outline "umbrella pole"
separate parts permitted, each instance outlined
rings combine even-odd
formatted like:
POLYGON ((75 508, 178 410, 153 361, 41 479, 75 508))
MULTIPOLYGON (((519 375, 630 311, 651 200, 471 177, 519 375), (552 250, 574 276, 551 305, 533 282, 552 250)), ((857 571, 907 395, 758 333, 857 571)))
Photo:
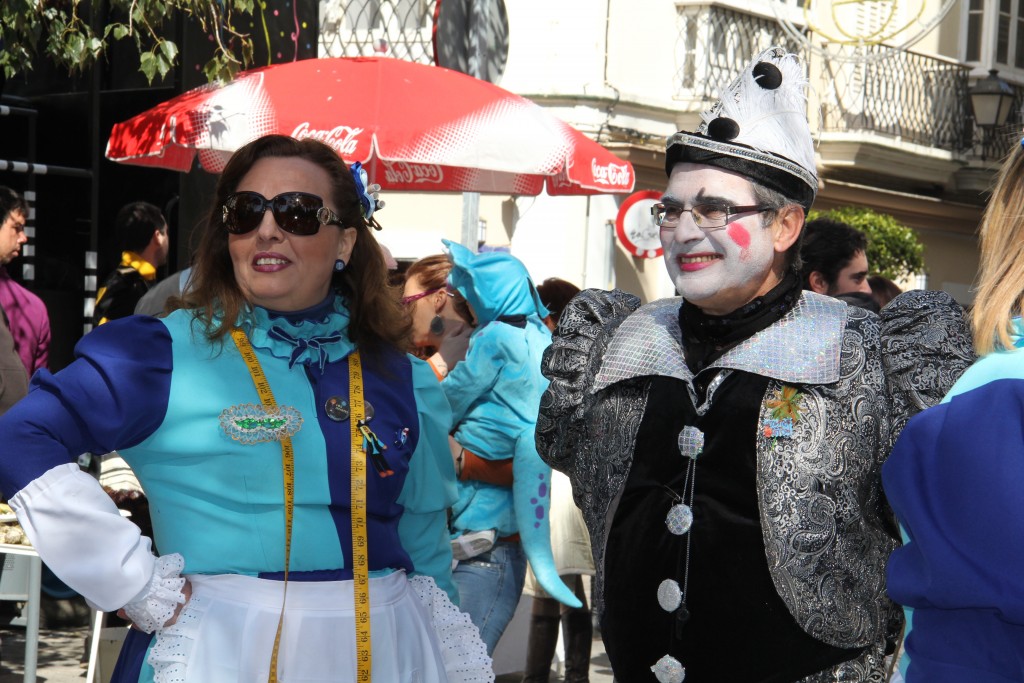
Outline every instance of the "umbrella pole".
POLYGON ((478 251, 479 239, 479 225, 480 221, 479 208, 480 194, 475 192, 463 192, 463 199, 462 224, 462 230, 460 243, 475 253, 478 251))
MULTIPOLYGON (((482 60, 483 54, 483 33, 487 18, 488 8, 482 0, 470 0, 469 25, 470 47, 468 65, 468 74, 476 78, 481 78, 483 70, 482 60)), ((473 192, 463 192, 463 210, 461 244, 474 252, 478 252, 479 240, 479 193, 473 192)))

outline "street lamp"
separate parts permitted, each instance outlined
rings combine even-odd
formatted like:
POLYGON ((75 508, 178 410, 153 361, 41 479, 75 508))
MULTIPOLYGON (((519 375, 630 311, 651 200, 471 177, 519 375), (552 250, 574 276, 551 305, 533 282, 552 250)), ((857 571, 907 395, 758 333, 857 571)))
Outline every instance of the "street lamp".
POLYGON ((1015 92, 1011 85, 997 76, 998 70, 992 69, 986 78, 978 80, 968 91, 970 97, 975 123, 983 132, 982 159, 985 160, 986 152, 994 137, 995 129, 1005 124, 1015 97, 1015 92))

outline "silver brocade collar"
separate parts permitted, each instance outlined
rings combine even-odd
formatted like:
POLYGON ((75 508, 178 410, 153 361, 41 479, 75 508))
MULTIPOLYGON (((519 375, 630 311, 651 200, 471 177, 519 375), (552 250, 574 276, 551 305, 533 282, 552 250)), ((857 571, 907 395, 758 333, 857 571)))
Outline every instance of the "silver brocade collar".
MULTIPOLYGON (((837 299, 804 291, 796 306, 775 323, 731 349, 709 367, 740 370, 795 384, 828 384, 838 381, 842 339, 847 319, 847 304, 837 299)), ((690 382, 694 376, 684 362, 679 316, 682 298, 676 297, 652 302, 638 309, 623 322, 611 339, 591 391, 595 393, 619 381, 642 376, 667 376, 690 382)))

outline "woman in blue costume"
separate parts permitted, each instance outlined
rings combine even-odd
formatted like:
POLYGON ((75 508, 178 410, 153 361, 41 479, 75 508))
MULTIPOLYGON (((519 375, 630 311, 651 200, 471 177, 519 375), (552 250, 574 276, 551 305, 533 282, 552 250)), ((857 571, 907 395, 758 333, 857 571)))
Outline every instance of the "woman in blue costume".
POLYGON ((79 342, 74 363, 55 375, 38 372, 29 395, 3 417, 0 482, 35 548, 59 577, 103 611, 122 608, 135 624, 114 674, 114 681, 313 682, 372 680, 386 682, 493 681, 484 647, 468 619, 456 607, 445 512, 455 498, 455 477, 447 444, 450 410, 429 366, 402 353, 408 326, 388 286, 383 256, 370 231, 376 202, 358 165, 350 171, 331 148, 315 141, 268 135, 241 148, 225 167, 198 251, 192 290, 167 318, 131 317, 100 327, 79 342), (133 467, 149 498, 158 557, 133 524, 123 519, 97 483, 74 464, 78 453, 117 451, 133 467))
POLYGON ((453 410, 454 440, 466 450, 490 460, 512 460, 513 487, 460 478, 458 502, 453 506, 451 525, 454 536, 492 530, 497 538, 494 546, 459 563, 454 572, 462 606, 478 626, 489 652, 493 651, 515 611, 524 584, 527 558, 543 588, 553 597, 576 608, 581 604, 559 579, 550 548, 548 512, 551 480, 550 469, 537 454, 534 434, 539 402, 548 381, 540 374, 540 360, 552 337, 542 319, 547 315, 524 265, 510 254, 498 252, 475 254, 461 245, 444 240, 453 266, 448 278, 450 286, 466 300, 477 323, 464 358, 441 382, 453 410))
POLYGON ((888 595, 908 609, 906 655, 901 663, 906 683, 1004 683, 1024 681, 1024 519, 1022 499, 1024 488, 1024 324, 1020 318, 1024 305, 1024 149, 1018 146, 1003 165, 980 230, 981 255, 979 284, 972 313, 975 347, 981 358, 961 376, 941 404, 911 419, 882 470, 885 492, 903 528, 905 545, 894 551, 887 567, 888 595))

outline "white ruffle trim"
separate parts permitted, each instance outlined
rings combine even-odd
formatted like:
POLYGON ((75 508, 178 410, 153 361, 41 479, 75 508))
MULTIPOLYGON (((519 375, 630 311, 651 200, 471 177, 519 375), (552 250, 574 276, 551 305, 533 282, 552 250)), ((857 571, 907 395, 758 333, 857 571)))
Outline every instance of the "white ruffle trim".
POLYGON ((461 611, 451 601, 446 593, 438 587, 432 577, 420 575, 411 577, 409 581, 418 598, 428 611, 439 641, 449 683, 492 683, 495 679, 491 658, 476 626, 472 624, 468 614, 461 611))
POLYGON ((152 633, 163 626, 174 614, 178 605, 185 602, 185 595, 181 592, 186 580, 181 576, 184 566, 184 558, 176 553, 157 558, 151 578, 143 599, 124 606, 124 610, 135 626, 148 633, 152 633))
POLYGON ((193 594, 179 615, 174 624, 157 632, 152 646, 146 660, 154 669, 154 683, 184 683, 186 679, 187 665, 195 645, 195 635, 207 606, 202 597, 193 594))

